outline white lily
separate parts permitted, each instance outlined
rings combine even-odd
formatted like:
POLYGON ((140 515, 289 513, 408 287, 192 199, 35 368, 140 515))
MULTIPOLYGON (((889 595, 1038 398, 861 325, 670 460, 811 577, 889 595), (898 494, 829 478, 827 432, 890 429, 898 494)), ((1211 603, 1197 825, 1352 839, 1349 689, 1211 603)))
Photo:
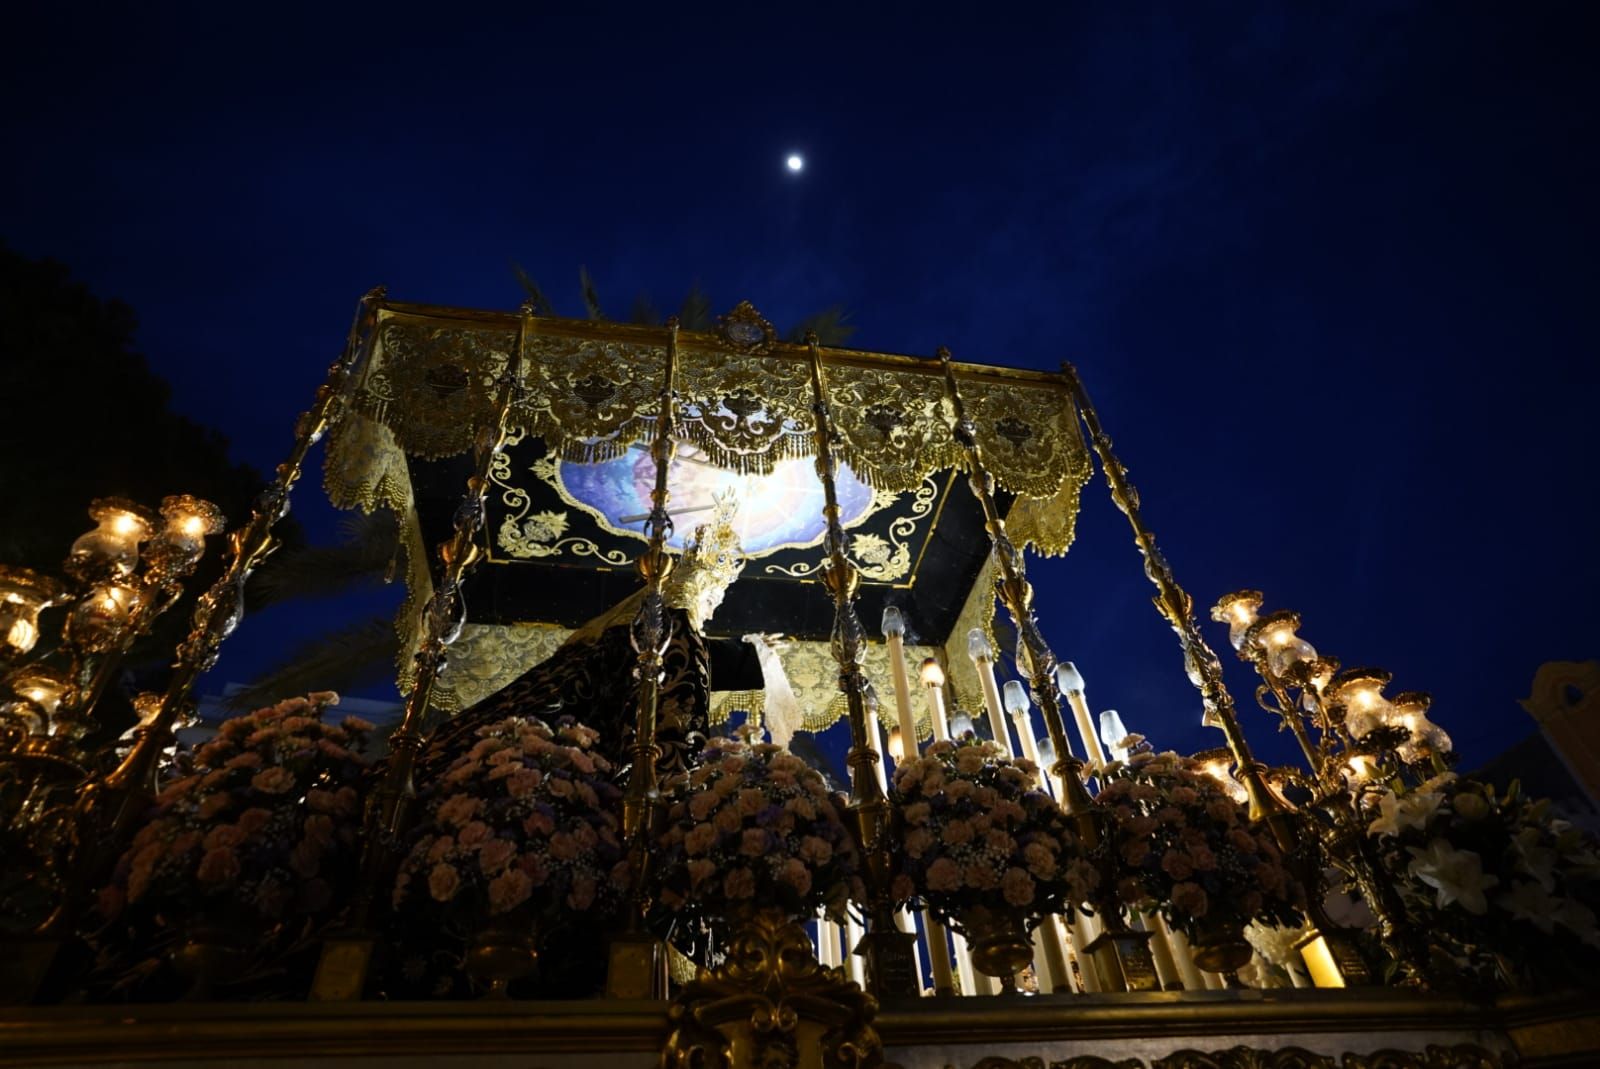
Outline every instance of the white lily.
POLYGON ((1393 791, 1385 791, 1379 798, 1380 817, 1374 820, 1368 827, 1368 834, 1396 836, 1405 828, 1424 830, 1442 802, 1442 795, 1436 792, 1418 790, 1398 798, 1393 791))
POLYGON ((1519 860, 1519 867, 1535 879, 1548 891, 1554 889, 1554 868, 1558 858, 1555 850, 1540 845, 1541 834, 1537 828, 1524 828, 1514 838, 1514 848, 1519 860))
POLYGON ((1557 903, 1543 886, 1536 882, 1518 881, 1510 892, 1499 895, 1494 903, 1520 920, 1526 921, 1544 933, 1552 933, 1556 919, 1557 903))
POLYGON ((1481 857, 1472 851, 1454 849, 1445 839, 1435 837, 1426 849, 1408 848, 1413 858, 1408 867, 1409 873, 1435 889, 1438 908, 1442 909, 1456 902, 1470 913, 1481 915, 1487 912, 1488 904, 1484 891, 1500 883, 1497 877, 1483 874, 1481 857))

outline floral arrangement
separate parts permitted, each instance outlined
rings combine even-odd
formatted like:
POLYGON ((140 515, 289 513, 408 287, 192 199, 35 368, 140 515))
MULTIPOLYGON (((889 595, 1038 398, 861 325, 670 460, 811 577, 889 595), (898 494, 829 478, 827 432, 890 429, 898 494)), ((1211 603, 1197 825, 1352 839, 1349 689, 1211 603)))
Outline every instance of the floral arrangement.
POLYGON ((920 757, 909 757, 895 769, 891 796, 905 829, 892 890, 897 901, 919 898, 937 918, 959 925, 977 911, 1020 918, 1029 929, 1049 914, 1067 913, 1090 896, 1099 876, 1084 855, 1083 846, 1060 809, 1039 786, 1037 767, 1025 759, 1011 759, 996 745, 969 734, 959 741, 935 741, 920 757))
POLYGON ((1387 787, 1362 795, 1367 830, 1411 917, 1465 974, 1490 982, 1591 980, 1596 952, 1600 952, 1600 853, 1580 830, 1553 815, 1549 801, 1529 799, 1515 783, 1502 795, 1492 785, 1444 773, 1401 793, 1387 787))
POLYGON ((1250 824, 1246 807, 1229 796, 1222 783, 1193 759, 1169 753, 1135 755, 1127 764, 1113 763, 1102 772, 1102 788, 1094 800, 1100 832, 1097 856, 1106 879, 1094 901, 1099 909, 1114 910, 1124 906, 1160 912, 1172 926, 1199 943, 1223 931, 1238 936, 1251 921, 1286 928, 1297 927, 1304 894, 1267 827, 1250 824))
POLYGON ((332 919, 358 872, 361 807, 359 788, 369 764, 363 753, 372 725, 351 716, 334 726, 322 718, 339 697, 324 691, 224 721, 217 735, 194 752, 191 770, 159 791, 149 821, 139 829, 99 897, 99 913, 110 922, 110 944, 125 947, 122 939, 172 935, 203 924, 234 931, 245 943, 264 950, 273 931, 288 934, 293 921, 314 925, 332 919))
POLYGON ((668 913, 701 925, 748 909, 776 908, 795 919, 810 917, 820 908, 841 921, 850 897, 864 898, 858 851, 820 774, 780 746, 732 739, 712 739, 689 770, 669 778, 661 786, 667 809, 665 826, 656 838, 652 890, 656 903, 668 913))
POLYGON ((391 900, 397 910, 441 915, 454 926, 469 931, 488 919, 516 913, 533 919, 582 913, 606 919, 620 907, 628 886, 628 866, 619 833, 620 790, 611 782, 611 764, 593 750, 599 734, 567 717, 551 725, 533 717, 510 717, 480 729, 478 741, 447 768, 439 783, 426 789, 422 816, 411 847, 398 872, 391 900))

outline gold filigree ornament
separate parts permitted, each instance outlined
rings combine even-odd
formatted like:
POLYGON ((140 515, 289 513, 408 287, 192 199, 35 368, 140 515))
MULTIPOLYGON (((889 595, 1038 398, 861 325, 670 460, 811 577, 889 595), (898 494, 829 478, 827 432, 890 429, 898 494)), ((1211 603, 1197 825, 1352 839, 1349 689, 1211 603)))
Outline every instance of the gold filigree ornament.
POLYGON ((757 362, 747 356, 706 347, 685 345, 676 386, 681 403, 677 431, 704 451, 712 464, 742 474, 770 474, 778 460, 808 455, 812 448, 813 419, 809 407, 809 377, 803 360, 776 354, 757 362))
POLYGON ((1325 1054, 1294 1046, 1272 1049, 1240 1046, 1210 1051, 1184 1049, 1148 1062, 1138 1058, 1110 1059, 1093 1055, 1079 1055, 1047 1062, 1039 1057, 1010 1058, 997 1056, 986 1057, 973 1064, 972 1069, 1160 1069, 1507 1069, 1514 1063, 1503 1055, 1474 1044, 1429 1045, 1422 1051, 1383 1049, 1367 1053, 1325 1054))
POLYGON ((696 627, 703 628, 706 621, 720 604, 727 588, 741 575, 746 560, 733 520, 738 504, 732 488, 716 498, 713 520, 696 528, 692 538, 669 575, 662 591, 668 605, 687 610, 696 627))
POLYGON ((401 447, 410 455, 433 459, 459 454, 470 447, 486 413, 492 408, 495 387, 517 342, 517 331, 480 326, 439 326, 435 321, 385 314, 359 400, 363 409, 389 425, 401 447))
POLYGON ((599 463, 622 456, 633 443, 647 438, 654 423, 657 388, 657 370, 665 359, 664 346, 621 339, 599 339, 542 333, 529 342, 530 369, 528 398, 517 414, 562 457, 580 463, 599 463))
MULTIPOLYGON (((862 579, 870 582, 893 583, 910 575, 913 565, 910 543, 920 522, 931 514, 939 498, 939 484, 931 473, 916 490, 908 514, 891 520, 886 537, 870 532, 857 532, 849 539, 848 554, 862 579)), ((824 558, 786 566, 770 564, 763 569, 766 573, 803 579, 822 571, 826 563, 824 558)), ((845 529, 858 527, 879 511, 895 504, 901 494, 877 488, 871 507, 845 529)))
POLYGON ((1070 397, 1054 384, 1024 384, 1020 382, 974 382, 960 375, 967 418, 971 420, 988 469, 1002 487, 1014 493, 1037 498, 1052 498, 1063 489, 1063 480, 1068 480, 1080 488, 1090 475, 1089 457, 1070 397))
POLYGON ((959 465, 962 456, 944 416, 942 380, 935 375, 900 369, 866 368, 841 363, 828 368, 828 384, 834 425, 841 438, 841 457, 864 483, 875 488, 906 492, 917 487, 930 472, 959 465))
MULTIPOLYGON (((551 558, 567 554, 578 557, 591 557, 617 567, 625 566, 630 558, 622 550, 605 550, 589 538, 577 535, 564 537, 569 523, 568 513, 557 510, 531 511, 532 499, 526 490, 512 484, 511 458, 508 451, 503 450, 492 459, 489 471, 490 484, 500 490, 500 501, 509 511, 495 532, 495 544, 515 558, 523 560, 551 558)), ((520 443, 527 434, 523 428, 513 428, 507 437, 507 447, 520 443)))
POLYGON ((695 1069, 723 1066, 749 1066, 767 1069, 870 1069, 884 1064, 882 1044, 873 1024, 878 1002, 846 977, 843 969, 820 966, 807 932, 779 911, 765 910, 737 920, 723 963, 713 970, 701 968, 695 979, 683 987, 668 1013, 672 1029, 659 1064, 665 1069, 695 1069))
POLYGON ((775 327, 746 299, 729 312, 718 317, 717 337, 723 345, 732 351, 746 355, 758 355, 770 352, 777 341, 775 327))

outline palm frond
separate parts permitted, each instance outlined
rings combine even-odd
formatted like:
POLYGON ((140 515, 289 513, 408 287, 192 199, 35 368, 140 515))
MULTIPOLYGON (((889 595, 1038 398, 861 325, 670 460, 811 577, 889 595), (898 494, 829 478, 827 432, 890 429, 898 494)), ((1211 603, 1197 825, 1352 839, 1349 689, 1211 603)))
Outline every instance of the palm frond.
POLYGON ((597 290, 593 280, 584 266, 580 266, 580 285, 587 315, 590 320, 604 321, 608 319, 601 306, 597 290))
POLYGON ((789 341, 803 342, 809 333, 816 333, 819 344, 826 346, 842 346, 856 331, 856 327, 848 322, 849 314, 842 306, 836 305, 809 316, 795 327, 789 334, 789 341))
POLYGON ((679 314, 680 326, 683 330, 705 332, 711 331, 714 327, 711 300, 697 279, 684 299, 679 314))
POLYGON ((837 789, 848 781, 833 761, 823 750, 811 732, 801 731, 795 733, 789 744, 790 751, 815 770, 821 773, 830 786, 837 789))
POLYGON ((370 513, 355 513, 341 524, 342 543, 332 546, 308 546, 269 557, 251 579, 251 595, 264 605, 299 597, 322 597, 340 594, 354 587, 376 583, 384 579, 397 553, 397 526, 393 515, 386 510, 370 513))
POLYGON ((629 314, 629 323, 652 326, 662 323, 662 317, 648 294, 640 293, 635 299, 629 314))
POLYGON ((552 304, 537 283, 520 264, 513 261, 512 268, 536 315, 553 317, 557 315, 552 304))
POLYGON ((392 621, 382 616, 358 622, 342 629, 303 643, 266 675, 228 698, 226 704, 232 709, 245 711, 266 706, 284 698, 317 690, 345 691, 380 683, 390 675, 398 649, 398 641, 392 621))

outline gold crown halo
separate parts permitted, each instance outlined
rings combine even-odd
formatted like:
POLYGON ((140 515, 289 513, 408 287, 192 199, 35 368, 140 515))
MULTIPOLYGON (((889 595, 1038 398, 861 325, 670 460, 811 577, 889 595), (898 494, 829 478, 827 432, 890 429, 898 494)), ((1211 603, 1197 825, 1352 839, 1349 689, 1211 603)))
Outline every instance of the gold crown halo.
POLYGON ((720 595, 742 572, 746 559, 732 521, 739 506, 734 491, 731 487, 721 495, 714 495, 715 509, 713 519, 696 527, 694 535, 668 577, 665 594, 669 604, 678 607, 697 606, 706 595, 720 595))

